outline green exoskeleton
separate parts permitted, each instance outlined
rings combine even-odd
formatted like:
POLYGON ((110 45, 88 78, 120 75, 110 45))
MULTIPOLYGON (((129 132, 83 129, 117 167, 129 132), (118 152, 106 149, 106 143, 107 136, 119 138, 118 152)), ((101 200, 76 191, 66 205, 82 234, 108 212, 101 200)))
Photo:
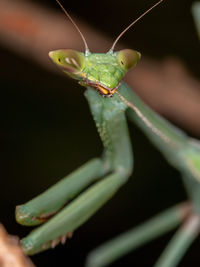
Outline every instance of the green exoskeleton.
POLYGON ((86 221, 101 207, 105 204, 128 179, 133 170, 133 157, 126 120, 126 115, 140 127, 151 141, 163 154, 169 163, 176 167, 182 174, 191 202, 180 204, 160 214, 149 221, 109 242, 95 251, 88 257, 87 266, 104 266, 139 246, 174 228, 184 220, 187 220, 176 234, 159 260, 156 266, 176 266, 186 250, 199 232, 200 228, 200 146, 199 142, 188 137, 185 133, 178 129, 153 111, 121 80, 128 71, 137 64, 141 56, 139 52, 128 48, 114 53, 114 48, 120 37, 142 17, 163 1, 161 0, 132 23, 117 37, 110 50, 106 54, 90 52, 84 37, 76 25, 60 3, 56 0, 66 14, 78 30, 85 44, 85 53, 69 49, 62 49, 50 52, 49 55, 53 62, 57 65, 69 76, 77 80, 86 88, 85 95, 102 141, 104 146, 104 155, 100 158, 94 158, 79 168, 42 194, 23 205, 17 206, 16 211, 16 218, 19 223, 26 225, 35 225, 45 223, 32 232, 28 236, 21 240, 21 244, 25 253, 31 255, 55 246, 59 242, 64 243, 67 237, 71 237, 73 231, 86 221))

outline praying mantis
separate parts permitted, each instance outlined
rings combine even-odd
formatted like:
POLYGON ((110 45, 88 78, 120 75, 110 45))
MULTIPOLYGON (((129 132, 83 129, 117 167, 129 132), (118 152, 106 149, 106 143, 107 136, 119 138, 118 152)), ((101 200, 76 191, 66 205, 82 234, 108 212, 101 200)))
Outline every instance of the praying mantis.
POLYGON ((29 255, 35 254, 55 246, 59 243, 65 243, 66 238, 70 238, 75 230, 86 221, 97 211, 126 183, 133 170, 134 162, 126 119, 126 115, 139 126, 149 139, 161 152, 169 163, 181 172, 190 201, 176 205, 137 227, 103 245, 89 254, 85 266, 92 267, 105 266, 134 249, 182 224, 159 259, 155 266, 176 266, 194 239, 199 235, 200 227, 200 142, 187 136, 185 133, 157 114, 140 99, 128 85, 121 81, 125 74, 140 61, 141 53, 128 48, 114 53, 115 45, 124 33, 140 19, 164 0, 157 3, 129 25, 115 40, 110 50, 106 54, 91 53, 83 35, 77 26, 58 0, 56 0, 78 31, 85 45, 85 54, 71 49, 60 49, 49 53, 51 60, 69 76, 77 80, 81 86, 86 87, 85 95, 104 147, 103 157, 92 159, 83 165, 46 191, 25 204, 16 207, 16 220, 21 224, 29 226, 41 225, 20 241, 25 253, 29 255))

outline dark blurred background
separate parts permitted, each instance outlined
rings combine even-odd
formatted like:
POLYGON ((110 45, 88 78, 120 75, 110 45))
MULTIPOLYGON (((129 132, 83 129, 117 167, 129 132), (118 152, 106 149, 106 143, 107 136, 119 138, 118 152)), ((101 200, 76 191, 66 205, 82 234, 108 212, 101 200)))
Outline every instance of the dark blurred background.
MULTIPOLYGON (((23 237, 29 232, 30 228, 22 227, 15 222, 14 213, 15 206, 25 202, 37 195, 64 176, 91 158, 100 155, 102 151, 102 146, 86 101, 83 95, 84 89, 75 82, 60 74, 50 62, 48 68, 40 62, 40 57, 45 57, 48 63, 47 54, 33 54, 30 47, 20 49, 20 44, 4 32, 10 31, 1 24, 0 29, 0 86, 1 90, 0 105, 1 125, 0 129, 1 153, 0 206, 0 220, 7 229, 9 233, 23 237)), ((64 245, 32 257, 33 262, 39 267, 68 266, 82 266, 87 253, 99 244, 140 223, 161 211, 187 198, 178 172, 167 164, 164 158, 150 143, 139 129, 129 122, 130 131, 135 158, 135 168, 134 173, 129 182, 94 216, 74 233, 73 238, 64 245)), ((159 64, 169 57, 182 62, 196 84, 199 77, 199 45, 190 9, 193 1, 185 0, 180 1, 176 0, 166 1, 149 14, 124 36, 121 42, 121 46, 141 51, 144 56, 144 61, 148 59, 159 64)), ((62 2, 69 12, 82 21, 91 28, 105 39, 105 43, 96 44, 99 48, 109 47, 110 43, 120 32, 127 25, 156 1, 127 0, 123 2, 111 0, 98 2, 90 1, 80 2, 63 0, 62 2)), ((173 232, 141 248, 115 263, 111 266, 152 266, 173 234, 173 232)), ((22 8, 24 3, 38 4, 37 8, 41 8, 41 17, 45 9, 52 14, 56 12, 57 16, 64 16, 55 1, 36 0, 30 1, 20 1, 18 7, 22 8)), ((182 267, 199 265, 199 239, 191 247, 180 265, 182 267)), ((200 133, 180 121, 180 125, 192 136, 199 137, 200 133)), ((84 32, 92 47, 95 49, 95 39, 84 32)), ((172 115, 169 111, 166 115, 176 124, 176 114, 172 115)), ((56 42, 57 35, 55 35, 54 46, 50 49, 61 48, 56 42)), ((182 107, 181 103, 176 104, 188 112, 190 107, 182 107)), ((83 47, 80 38, 76 47, 83 47)), ((7 0, 6 5, 12 7, 12 1, 7 0)), ((70 39, 70 35, 66 30, 65 37, 70 39)), ((40 46, 32 41, 32 47, 40 46)), ((152 99, 158 96, 152 93, 152 99)), ((168 101, 170 99, 163 99, 158 101, 168 101)), ((194 123, 198 125, 198 117, 194 123)), ((53 28, 51 38, 54 38, 53 28)), ((44 40, 44 47, 48 39, 44 40)), ((41 52, 43 46, 41 42, 41 52)))

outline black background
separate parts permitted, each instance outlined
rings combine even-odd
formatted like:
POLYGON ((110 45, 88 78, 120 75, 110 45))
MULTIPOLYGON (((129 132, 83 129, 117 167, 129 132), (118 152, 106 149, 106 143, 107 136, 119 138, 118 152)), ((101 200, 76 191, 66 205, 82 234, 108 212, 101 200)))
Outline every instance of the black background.
MULTIPOLYGON (((30 199, 91 158, 101 154, 102 146, 86 102, 83 96, 83 89, 72 80, 51 73, 34 63, 20 57, 10 51, 5 47, 0 47, 1 64, 0 71, 0 86, 1 90, 0 107, 1 126, 0 133, 1 144, 0 219, 10 233, 22 237, 28 233, 30 229, 16 224, 14 217, 14 207, 30 199)), ((130 131, 135 157, 135 167, 134 174, 126 185, 94 216, 74 233, 74 237, 64 245, 31 258, 38 267, 50 266, 82 266, 88 252, 103 242, 151 217, 155 214, 186 198, 179 173, 167 164, 163 157, 150 143, 139 129, 134 124, 129 124, 130 131)), ((123 37, 123 42, 129 47, 133 47, 146 55, 160 60, 168 56, 172 56, 180 58, 195 76, 199 77, 199 45, 190 10, 192 0, 166 1, 141 21, 123 37)), ((114 38, 124 27, 154 3, 153 1, 126 0, 122 3, 114 1, 85 1, 80 3, 76 1, 65 1, 64 5, 67 9, 99 30, 114 38)), ((173 233, 171 233, 141 248, 115 263, 111 266, 152 266, 169 240, 173 233)), ((199 256, 199 240, 197 240, 185 256, 180 266, 197 266, 200 261, 199 256)), ((54 1, 33 1, 60 10, 54 1)))

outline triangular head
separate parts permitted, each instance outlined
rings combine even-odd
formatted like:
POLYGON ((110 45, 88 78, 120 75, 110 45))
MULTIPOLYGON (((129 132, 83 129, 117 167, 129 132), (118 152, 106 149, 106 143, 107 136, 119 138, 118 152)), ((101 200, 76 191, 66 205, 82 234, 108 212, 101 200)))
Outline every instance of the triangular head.
POLYGON ((121 80, 128 71, 137 64, 140 59, 141 55, 140 53, 134 50, 130 49, 126 49, 114 52, 115 45, 128 29, 129 29, 138 21, 164 0, 159 1, 141 15, 124 29, 118 36, 113 43, 111 49, 106 53, 92 53, 90 52, 85 38, 79 28, 65 9, 59 0, 55 0, 59 5, 65 14, 71 21, 79 33, 82 39, 85 46, 85 53, 79 52, 75 50, 69 49, 61 49, 49 52, 50 57, 56 65, 57 65, 67 74, 71 77, 79 81, 80 84, 84 86, 89 86, 96 89, 101 95, 108 97, 112 96, 116 91, 119 86, 121 80))
POLYGON ((119 85, 121 80, 128 71, 137 64, 141 56, 139 52, 130 49, 126 49, 115 52, 114 51, 116 44, 123 35, 129 29, 144 16, 164 0, 160 0, 150 8, 141 15, 124 29, 118 36, 113 43, 111 49, 106 53, 92 53, 90 52, 85 38, 79 28, 73 20, 72 18, 62 5, 59 0, 56 0, 59 5, 68 18, 69 18, 79 33, 82 39, 85 46, 85 53, 70 49, 61 49, 49 52, 49 55, 53 62, 59 66, 63 71, 71 77, 78 80, 81 85, 85 86, 89 86, 96 89, 101 95, 108 97, 112 96, 116 91, 119 85))
POLYGON ((116 91, 119 85, 121 80, 128 71, 137 64, 141 56, 139 52, 129 49, 125 49, 117 52, 99 53, 90 53, 84 54, 84 53, 69 49, 62 49, 49 52, 49 55, 53 62, 57 65, 67 74, 71 77, 78 80, 81 85, 85 86, 89 86, 95 88, 101 95, 109 97, 113 95, 116 91))

